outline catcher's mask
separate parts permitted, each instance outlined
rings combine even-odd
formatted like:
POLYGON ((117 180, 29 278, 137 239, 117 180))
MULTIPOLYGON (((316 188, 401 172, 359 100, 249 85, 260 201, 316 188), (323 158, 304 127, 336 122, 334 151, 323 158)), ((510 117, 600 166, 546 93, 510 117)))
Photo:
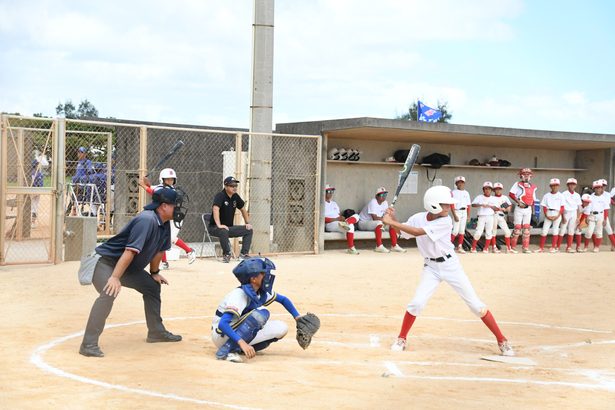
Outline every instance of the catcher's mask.
POLYGON ((271 270, 275 270, 276 268, 272 261, 268 258, 256 257, 252 257, 242 261, 233 269, 233 273, 242 285, 249 284, 250 282, 250 278, 259 275, 260 273, 264 273, 264 277, 260 289, 268 293, 272 293, 273 284, 275 279, 275 275, 271 274, 271 270))

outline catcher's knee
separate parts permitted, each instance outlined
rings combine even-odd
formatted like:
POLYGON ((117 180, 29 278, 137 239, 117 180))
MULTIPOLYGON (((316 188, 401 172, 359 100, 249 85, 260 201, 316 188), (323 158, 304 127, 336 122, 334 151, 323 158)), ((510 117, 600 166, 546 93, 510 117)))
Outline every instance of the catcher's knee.
POLYGON ((269 319, 270 315, 270 312, 266 309, 255 309, 251 314, 250 316, 254 318, 258 322, 261 327, 265 325, 269 319))
POLYGON ((274 321, 269 322, 268 326, 272 327, 271 328, 271 333, 273 337, 273 338, 280 339, 284 338, 287 334, 289 329, 287 324, 283 321, 278 320, 274 320, 274 321))

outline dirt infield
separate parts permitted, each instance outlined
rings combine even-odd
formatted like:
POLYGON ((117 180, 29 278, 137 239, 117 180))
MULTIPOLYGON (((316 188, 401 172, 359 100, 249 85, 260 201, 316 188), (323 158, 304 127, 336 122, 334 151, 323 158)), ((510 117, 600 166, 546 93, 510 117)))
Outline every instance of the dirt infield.
MULTIPOLYGON (((211 317, 222 296, 236 285, 230 266, 206 259, 189 266, 185 260, 175 262, 165 275, 172 285, 163 288, 163 315, 167 329, 185 336, 180 344, 146 344, 142 300, 134 290, 123 288, 110 316, 100 344, 106 355, 105 359, 85 358, 77 353, 84 325, 96 294, 92 287, 81 287, 76 280, 77 263, 48 266, 0 268, 2 317, 0 347, 0 400, 3 408, 338 408, 609 408, 615 400, 615 252, 597 254, 461 255, 462 262, 480 297, 487 303, 520 357, 534 359, 536 366, 487 362, 480 357, 499 353, 493 336, 446 284, 440 287, 411 331, 408 351, 396 354, 388 350, 399 329, 402 314, 417 284, 422 261, 415 248, 404 254, 377 254, 365 250, 357 257, 330 250, 323 255, 273 258, 278 267, 274 289, 292 299, 300 312, 312 311, 320 315, 323 324, 311 347, 303 352, 290 334, 248 363, 238 364, 216 361, 209 336, 211 317)), ((292 325, 292 320, 281 305, 273 304, 271 312, 292 325)))

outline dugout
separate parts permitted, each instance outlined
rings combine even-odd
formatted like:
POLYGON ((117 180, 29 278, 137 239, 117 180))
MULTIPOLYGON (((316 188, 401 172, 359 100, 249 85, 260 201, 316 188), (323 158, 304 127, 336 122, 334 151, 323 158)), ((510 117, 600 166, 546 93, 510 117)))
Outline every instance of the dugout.
MULTIPOLYGON (((342 209, 351 208, 358 211, 373 197, 377 187, 384 186, 391 192, 390 201, 402 164, 385 162, 397 150, 408 149, 413 142, 422 145, 419 160, 432 153, 450 154, 451 163, 435 170, 424 164, 416 165, 416 193, 401 194, 396 207, 400 220, 422 209, 422 194, 433 184, 441 183, 452 187, 454 176, 461 175, 466 177, 466 188, 472 197, 480 194, 483 181, 502 182, 506 192, 517 179, 518 168, 529 167, 535 171, 533 181, 538 187, 537 195, 539 199, 549 190, 548 183, 550 178, 558 177, 565 188, 565 179, 575 177, 579 183, 579 190, 590 185, 594 179, 606 178, 613 187, 615 144, 615 135, 490 127, 457 124, 431 123, 363 117, 357 118, 276 124, 276 132, 292 134, 320 134, 322 139, 321 186, 326 183, 333 184, 336 188, 334 199, 342 209), (327 154, 334 147, 361 151, 360 161, 343 161, 330 159, 327 154), (472 166, 467 164, 473 159, 478 159, 481 163, 489 161, 493 156, 510 161, 511 167, 472 166)), ((321 250, 325 248, 325 239, 340 239, 342 235, 324 233, 324 218, 320 217, 319 244, 321 250)), ((321 192, 321 216, 324 208, 324 192, 321 192)))

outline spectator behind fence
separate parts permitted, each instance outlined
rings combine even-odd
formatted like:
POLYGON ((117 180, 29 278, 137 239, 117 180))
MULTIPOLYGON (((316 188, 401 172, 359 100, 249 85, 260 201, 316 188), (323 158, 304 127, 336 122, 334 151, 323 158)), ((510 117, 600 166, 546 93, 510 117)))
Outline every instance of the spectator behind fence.
MULTIPOLYGON (((45 154, 40 153, 36 148, 33 153, 33 159, 31 163, 31 187, 44 187, 44 178, 43 169, 47 168, 49 164, 45 154)), ((38 215, 38 208, 40 200, 40 195, 31 195, 31 224, 32 228, 36 227, 38 215)))
MULTIPOLYGON (((83 146, 78 148, 77 153, 78 160, 75 172, 72 178, 73 188, 78 202, 84 201, 90 194, 85 188, 76 184, 85 184, 90 182, 88 177, 96 173, 92 163, 87 157, 87 149, 83 146)), ((77 208, 80 204, 74 204, 72 198, 67 211, 73 216, 77 214, 77 208)), ((90 213, 96 215, 96 210, 90 210, 90 213)))
POLYGON ((249 222, 250 217, 245 208, 245 203, 237 193, 238 182, 234 177, 230 176, 224 179, 224 189, 214 197, 212 208, 212 215, 208 230, 211 235, 219 238, 220 244, 223 250, 223 261, 226 263, 230 262, 231 256, 231 251, 229 238, 238 237, 243 237, 239 259, 241 260, 249 258, 249 252, 253 235, 252 226, 249 222), (236 208, 240 210, 246 225, 234 226, 234 217, 236 208))

